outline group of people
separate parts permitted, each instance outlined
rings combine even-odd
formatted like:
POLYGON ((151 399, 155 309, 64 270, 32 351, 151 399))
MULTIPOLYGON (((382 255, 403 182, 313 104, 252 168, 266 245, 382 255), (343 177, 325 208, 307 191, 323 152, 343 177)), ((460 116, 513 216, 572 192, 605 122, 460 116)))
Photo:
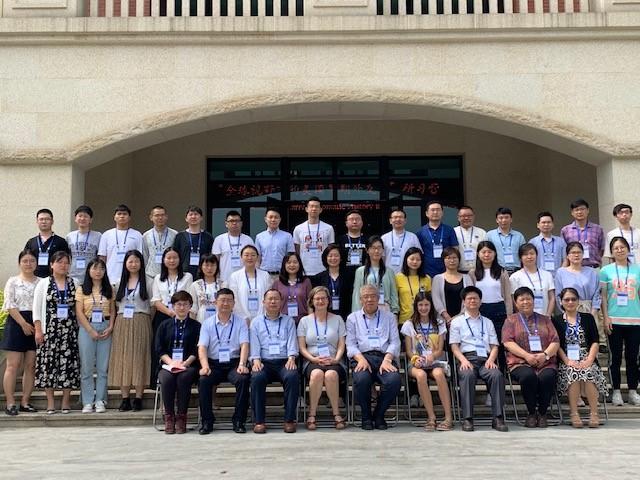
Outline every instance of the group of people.
POLYGON ((45 208, 36 213, 39 232, 18 256, 19 274, 7 280, 4 309, 10 313, 1 347, 8 352, 4 384, 8 415, 35 411, 29 400, 34 387, 46 389, 48 414, 56 413, 53 390, 63 390, 61 412, 69 413, 71 391, 80 387, 83 413, 106 411, 108 385, 121 388, 120 411, 141 410, 144 389, 159 382, 165 405, 165 432, 184 433, 192 384, 199 384, 202 435, 212 431, 215 420, 211 403, 215 387, 225 381, 236 386, 233 431, 244 433, 248 407, 251 402, 255 433, 265 433, 266 386, 272 381, 283 383, 285 401, 284 430, 295 432, 301 373, 309 383, 308 429, 315 429, 318 402, 325 388, 337 429, 346 427, 339 408, 350 366, 363 429, 386 429, 385 413, 400 391, 399 360, 403 346, 411 379, 412 406, 422 402, 427 415, 426 430, 448 431, 454 427, 447 378, 452 367, 457 368, 465 430, 472 430, 476 377, 486 381, 496 430, 507 431, 503 416, 505 372, 520 383, 529 414, 525 425, 546 427, 548 403, 554 391, 568 395, 573 426, 582 426, 577 408, 586 396, 591 412, 589 427, 598 426, 598 394, 607 394, 607 384, 597 363, 597 355, 611 349, 612 404, 622 405, 620 369, 624 350, 630 403, 640 405, 637 389, 640 316, 638 249, 640 230, 631 227, 632 207, 621 203, 612 210, 620 226, 605 235, 601 227, 589 221, 589 204, 580 198, 569 206, 574 221, 555 235, 552 213, 540 212, 537 224, 540 234, 528 241, 512 227, 512 210, 502 207, 496 211, 497 228, 487 232, 474 224, 474 211, 469 205, 459 208, 456 228, 442 223, 443 204, 432 200, 426 207, 427 222, 416 234, 405 230, 406 214, 398 207, 389 216, 391 230, 383 235, 364 235, 362 215, 354 209, 345 216, 346 233, 336 238, 333 226, 321 221, 321 200, 312 196, 306 203, 307 219, 290 233, 280 229, 281 216, 276 207, 265 209, 266 229, 253 239, 242 232, 242 216, 236 210, 226 213, 226 231, 215 237, 201 228, 203 213, 197 205, 187 208, 185 231, 169 229, 166 209, 158 204, 150 210, 151 228, 143 234, 131 227, 131 209, 121 204, 114 211, 115 228, 101 234, 91 229, 93 211, 86 205, 75 210, 77 229, 63 238, 53 233, 53 213, 45 208), (445 417, 437 421, 428 383, 435 381, 445 417), (16 375, 22 366, 24 373, 21 403, 15 401, 16 375), (382 385, 373 407, 374 382, 382 385))

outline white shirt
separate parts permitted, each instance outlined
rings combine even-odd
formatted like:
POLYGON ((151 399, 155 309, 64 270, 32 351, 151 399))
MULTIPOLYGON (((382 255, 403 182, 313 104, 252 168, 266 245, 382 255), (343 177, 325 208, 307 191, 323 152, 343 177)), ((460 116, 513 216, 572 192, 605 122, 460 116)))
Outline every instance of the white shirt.
POLYGON ((126 230, 119 230, 113 228, 103 233, 100 241, 97 255, 106 257, 107 272, 110 282, 114 284, 120 281, 123 266, 124 254, 130 250, 137 250, 142 254, 142 234, 137 230, 130 228, 126 230))
POLYGON ((547 315, 547 311, 549 302, 548 293, 551 290, 555 290, 553 275, 549 272, 543 269, 538 269, 538 273, 529 273, 523 268, 513 273, 510 277, 511 291, 512 295, 519 287, 529 287, 534 293, 534 311, 539 314, 543 315, 547 315), (542 297, 541 301, 538 297, 542 297))
POLYGON ((400 273, 405 254, 408 249, 412 247, 416 247, 422 251, 422 248, 419 240, 416 234, 405 230, 403 234, 397 235, 395 231, 393 230, 381 236, 384 246, 385 256, 385 266, 394 271, 395 274, 400 273))
POLYGON ((196 320, 201 323, 204 323, 206 316, 206 311, 207 307, 215 307, 215 296, 218 290, 226 286, 224 283, 219 280, 212 284, 205 284, 204 279, 198 279, 191 284, 189 293, 192 295, 193 301, 191 312, 196 315, 196 320))
POLYGON ((218 256, 220 260, 220 279, 224 282, 228 282, 230 275, 234 272, 242 268, 242 264, 240 258, 240 251, 247 245, 254 245, 253 240, 247 234, 242 234, 238 237, 231 236, 228 232, 217 236, 214 240, 212 248, 212 253, 218 256))
POLYGON ((146 231, 143 235, 143 240, 142 251, 145 263, 145 271, 149 284, 161 271, 161 256, 166 248, 173 246, 177 231, 166 226, 160 233, 153 228, 146 231))
POLYGON ((174 293, 184 290, 184 291, 189 292, 193 279, 191 273, 185 272, 180 280, 171 281, 168 277, 167 280, 162 281, 159 274, 154 278, 153 287, 153 295, 150 301, 151 305, 160 300, 165 306, 170 306, 170 300, 174 293))
POLYGON ((484 276, 482 280, 476 282, 476 286, 482 291, 482 303, 496 303, 504 301, 502 293, 500 279, 497 280, 491 277, 490 269, 484 269, 484 276))
POLYGON ((317 224, 310 224, 306 221, 294 228, 293 235, 293 240, 295 244, 300 246, 300 255, 304 268, 305 274, 309 276, 317 274, 325 270, 321 257, 322 253, 329 243, 335 243, 335 235, 333 227, 326 223, 321 221, 317 224))
POLYGON ((458 248, 461 256, 460 266, 460 270, 468 272, 470 270, 475 268, 475 263, 477 248, 478 244, 486 239, 486 232, 484 229, 474 226, 470 228, 466 229, 459 225, 454 228, 454 230, 459 244, 458 248))
POLYGON ((4 302, 1 308, 2 312, 14 308, 20 311, 31 311, 33 306, 34 294, 35 288, 42 279, 38 277, 35 277, 33 283, 21 279, 20 276, 14 276, 9 278, 5 286, 4 293, 4 302))
POLYGON ((271 287, 272 283, 270 275, 265 270, 256 269, 256 277, 247 279, 244 267, 239 270, 231 274, 229 281, 229 288, 234 292, 235 300, 234 312, 245 320, 249 320, 263 313, 263 298, 266 291, 271 287), (257 297, 257 310, 253 311, 249 309, 249 301, 250 297, 257 297))

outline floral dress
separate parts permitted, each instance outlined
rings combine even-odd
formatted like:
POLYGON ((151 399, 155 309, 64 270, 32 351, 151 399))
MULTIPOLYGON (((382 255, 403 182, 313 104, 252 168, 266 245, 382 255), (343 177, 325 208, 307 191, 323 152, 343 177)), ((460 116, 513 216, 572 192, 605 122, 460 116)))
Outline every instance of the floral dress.
MULTIPOLYGON (((558 393, 562 395, 566 394, 571 384, 577 381, 581 381, 593 383, 601 394, 607 395, 608 391, 607 383, 603 373, 599 365, 595 361, 588 369, 576 369, 559 361, 558 382, 558 393)), ((567 343, 579 343, 580 361, 582 361, 588 356, 589 352, 583 328, 581 324, 573 325, 566 325, 566 339, 567 343)))
POLYGON ((53 277, 43 280, 48 282, 46 297, 46 329, 44 333, 44 342, 37 348, 36 365, 36 375, 35 386, 39 388, 70 389, 79 389, 79 376, 78 327, 75 311, 75 285, 71 277, 67 277, 65 292, 58 290, 54 283, 53 277), (67 318, 57 318, 58 304, 68 304, 68 313, 67 318))

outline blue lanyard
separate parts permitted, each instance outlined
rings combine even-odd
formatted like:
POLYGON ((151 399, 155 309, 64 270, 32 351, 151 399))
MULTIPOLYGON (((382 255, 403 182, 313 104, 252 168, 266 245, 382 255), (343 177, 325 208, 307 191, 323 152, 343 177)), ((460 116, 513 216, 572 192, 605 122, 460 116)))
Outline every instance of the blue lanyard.
POLYGON ((53 284, 58 302, 60 304, 66 303, 68 286, 66 278, 65 279, 65 285, 64 292, 62 297, 60 296, 60 292, 56 282, 54 278, 53 280, 53 284))
POLYGON ((184 343, 183 339, 184 335, 184 331, 186 324, 186 319, 180 321, 176 318, 174 321, 174 343, 176 346, 176 348, 180 348, 184 343))
POLYGON ((40 234, 38 234, 37 241, 39 249, 40 252, 44 253, 48 253, 48 252, 53 244, 53 240, 54 236, 52 235, 49 240, 50 240, 49 246, 47 248, 43 250, 42 248, 46 242, 46 240, 43 244, 40 234))
MULTIPOLYGON (((316 332, 316 334, 319 341, 320 338, 318 326, 316 315, 314 313, 314 320, 316 332)), ((327 318, 325 322, 324 336, 325 340, 327 336, 328 324, 328 315, 327 318)))
POLYGON ((427 234, 429 235, 432 245, 442 245, 444 232, 444 229, 441 224, 437 229, 434 230, 434 232, 437 236, 437 230, 439 229, 441 230, 440 241, 440 242, 436 244, 435 239, 431 232, 431 228, 427 225, 427 234))
MULTIPOLYGON (((123 244, 123 249, 126 250, 127 240, 129 232, 130 229, 128 228, 125 234, 125 236, 123 244)), ((120 244, 118 238, 118 231, 117 228, 115 232, 116 240, 116 245, 118 250, 120 251, 120 244)))
POLYGON ((296 299, 297 297, 297 290, 298 284, 297 282, 295 286, 293 286, 293 294, 292 296, 291 285, 287 286, 288 298, 291 298, 296 299))
MULTIPOLYGON (((402 240, 399 248, 402 249, 406 236, 407 231, 404 231, 402 238, 402 240)), ((392 249, 395 249, 394 240, 395 234, 392 230, 391 235, 392 249)))
MULTIPOLYGON (((633 227, 630 226, 630 231, 631 241, 630 245, 632 249, 634 244, 633 239, 633 227)), ((620 234, 620 236, 624 238, 624 236, 623 232, 621 228, 619 228, 620 234)))
POLYGON ((378 279, 380 278, 379 277, 373 270, 373 268, 370 273, 370 274, 373 278, 374 284, 379 286, 379 288, 382 284, 382 278, 378 279), (379 281, 377 280, 379 279, 379 281))
MULTIPOLYGON (((627 269, 624 287, 625 292, 627 289, 629 274, 629 269, 630 271, 629 265, 627 262, 627 269)), ((618 267, 617 263, 615 263, 616 275, 618 282, 618 286, 620 286, 620 278, 619 274, 618 267)))
MULTIPOLYGON (((246 281, 250 291, 251 291, 251 286, 249 278, 247 273, 245 269, 245 273, 246 281)), ((255 279, 255 283, 254 290, 252 290, 257 292, 258 288, 257 287, 257 270, 255 273, 254 281, 255 279)))
MULTIPOLYGON (((375 331, 378 331, 380 322, 380 311, 378 308, 377 315, 377 321, 375 331)), ((366 318, 366 314, 363 313, 363 319, 365 323, 365 326, 368 332, 370 332, 369 324, 368 323, 366 318)))
POLYGON ((339 276, 337 280, 338 281, 334 281, 332 277, 329 275, 328 274, 329 279, 329 283, 332 295, 335 295, 338 291, 340 279, 339 280, 339 276))
MULTIPOLYGON (((548 253, 546 249, 545 248, 545 244, 547 243, 544 238, 545 237, 541 237, 541 244, 543 252, 543 254, 545 257, 548 253)), ((551 242, 551 251, 549 252, 552 256, 553 255, 555 254, 555 250, 554 246, 555 242, 555 238, 553 236, 551 242)))
MULTIPOLYGON (((464 231, 463 227, 461 225, 460 230, 463 246, 465 244, 464 231)), ((473 235, 474 227, 472 227, 471 230, 470 234, 469 245, 471 245, 473 240, 473 235)))
POLYGON ((589 226, 589 225, 588 221, 582 231, 578 226, 576 221, 574 221, 573 226, 574 229, 577 229, 577 233, 578 241, 579 243, 583 243, 581 236, 582 236, 582 232, 583 230, 585 234, 584 237, 584 242, 586 243, 588 239, 588 232, 587 230, 589 226))
MULTIPOLYGON (((523 270, 528 279, 531 284, 533 288, 534 293, 536 289, 536 288, 533 282, 533 281, 526 270, 526 269, 523 268, 523 270)), ((543 289, 541 277, 539 269, 536 269, 536 274, 537 272, 541 292, 543 289)))
MULTIPOLYGON (((577 313, 576 322, 574 327, 575 335, 575 339, 578 340, 579 330, 581 322, 581 318, 580 313, 577 313)), ((566 328, 565 331, 565 339, 569 339, 570 327, 571 327, 567 320, 565 315, 566 328)))
POLYGON ((428 323, 428 327, 426 331, 426 333, 422 326, 422 324, 420 321, 420 329, 422 334, 427 340, 427 342, 431 331, 431 323, 428 323))
POLYGON ((83 242, 84 246, 84 249, 80 250, 80 243, 81 245, 79 234, 80 236, 80 232, 78 230, 76 237, 76 246, 78 250, 79 253, 84 253, 87 251, 89 238, 90 236, 90 229, 87 233, 85 241, 83 242))
MULTIPOLYGON (((267 332, 268 337, 271 338, 271 334, 267 324, 267 319, 266 315, 263 315, 263 321, 265 328, 267 332)), ((281 324, 282 317, 280 315, 278 318, 278 327, 277 336, 279 339, 281 324)))
MULTIPOLYGON (((484 321, 482 316, 480 318, 481 326, 480 339, 478 340, 483 341, 484 339, 484 321)), ((472 337, 476 339, 475 333, 474 332, 470 325, 468 317, 464 317, 472 337)))
MULTIPOLYGON (((503 251, 505 250, 505 246, 503 241, 502 238, 503 237, 502 233, 498 230, 498 237, 502 247, 503 251)), ((507 236, 509 237, 509 250, 511 250, 513 235, 511 231, 507 236)))
POLYGON ((200 251, 202 236, 202 230, 199 234, 198 232, 198 237, 197 248, 198 249, 194 250, 192 239, 193 234, 189 231, 187 230, 190 246, 190 251, 195 253, 199 253, 200 251))
MULTIPOLYGON (((519 316, 520 320, 526 331, 529 336, 531 335, 528 325, 527 321, 521 313, 519 313, 519 316)), ((538 321, 536 312, 533 313, 534 321, 534 335, 538 336, 538 321)))
POLYGON ((177 290, 179 279, 177 276, 176 279, 174 286, 173 293, 171 288, 172 286, 172 284, 168 276, 167 278, 167 285, 168 291, 170 296, 177 292, 177 290))
MULTIPOLYGON (((313 243, 314 241, 312 236, 309 222, 307 220, 307 224, 310 241, 313 243)), ((317 225, 317 229, 315 241, 317 244, 318 238, 319 240, 320 221, 319 221, 317 225)))
POLYGON ((236 250, 239 250, 241 242, 241 235, 238 237, 238 241, 236 245, 232 245, 230 238, 230 234, 227 234, 230 251, 233 251, 233 247, 235 247, 236 250))
POLYGON ((136 290, 138 290, 138 288, 140 284, 140 280, 139 279, 135 287, 132 289, 131 290, 127 287, 125 287, 126 296, 128 300, 132 301, 134 296, 134 295, 131 294, 135 294, 136 290))
MULTIPOLYGON (((231 327, 228 338, 226 343, 230 343, 230 340, 232 336, 234 324, 234 317, 232 313, 231 320, 231 327)), ((216 320, 215 318, 214 326, 216 331, 217 337, 219 343, 221 342, 220 337, 220 336, 217 325, 218 317, 216 314, 216 320)))
MULTIPOLYGON (((164 240, 161 240, 161 235, 158 236, 158 241, 161 241, 161 245, 160 243, 161 248, 164 248, 165 244, 168 237, 168 228, 166 228, 164 234, 164 240)), ((152 229, 152 235, 154 243, 154 247, 157 249, 158 244, 157 244, 155 232, 155 229, 156 228, 152 229)))
POLYGON ((208 284, 203 280, 204 291, 207 302, 208 303, 209 303, 211 298, 215 300, 215 294, 218 290, 217 281, 210 285, 213 285, 215 289, 213 294, 209 294, 208 291, 208 284))
MULTIPOLYGON (((352 240, 349 234, 347 232, 347 238, 349 243, 349 247, 350 251, 353 247, 352 246, 352 240)), ((358 245, 362 244, 362 240, 363 236, 361 234, 358 239, 358 241, 357 245, 358 245)))
MULTIPOLYGON (((97 303, 92 291, 92 302, 94 307, 95 307, 97 303)), ((101 292, 100 296, 100 300, 99 305, 101 306, 103 302, 103 296, 101 292)))

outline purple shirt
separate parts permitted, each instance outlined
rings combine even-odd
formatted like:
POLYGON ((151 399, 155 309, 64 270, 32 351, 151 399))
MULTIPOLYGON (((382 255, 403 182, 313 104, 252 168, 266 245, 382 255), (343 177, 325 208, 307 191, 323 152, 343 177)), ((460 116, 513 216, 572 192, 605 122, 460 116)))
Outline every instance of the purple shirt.
POLYGON ((311 282, 307 277, 301 282, 297 283, 294 287, 287 284, 283 284, 279 279, 275 281, 272 287, 278 290, 281 294, 283 298, 283 303, 281 309, 281 314, 292 316, 296 324, 299 322, 300 318, 308 314, 307 305, 309 294, 312 288, 311 282), (297 315, 292 315, 289 311, 289 303, 297 305, 298 313, 297 315))
POLYGON ((589 250, 589 258, 583 258, 582 265, 597 268, 601 266, 602 257, 604 252, 605 235, 601 226, 588 221, 584 229, 580 229, 575 222, 565 226, 561 230, 561 234, 567 244, 574 241, 580 242, 584 246, 588 246, 589 250))

